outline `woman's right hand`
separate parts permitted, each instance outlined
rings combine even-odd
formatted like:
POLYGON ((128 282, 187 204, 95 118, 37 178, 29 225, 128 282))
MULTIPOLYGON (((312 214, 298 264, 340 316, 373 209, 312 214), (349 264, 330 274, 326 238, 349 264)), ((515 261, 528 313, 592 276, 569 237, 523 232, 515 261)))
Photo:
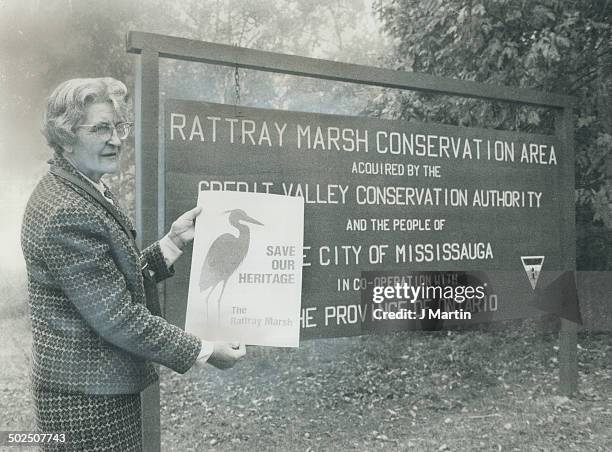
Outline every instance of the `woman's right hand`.
POLYGON ((238 359, 242 358, 246 353, 246 349, 244 344, 231 343, 225 342, 215 342, 213 352, 207 361, 210 364, 219 369, 228 369, 234 366, 238 359))

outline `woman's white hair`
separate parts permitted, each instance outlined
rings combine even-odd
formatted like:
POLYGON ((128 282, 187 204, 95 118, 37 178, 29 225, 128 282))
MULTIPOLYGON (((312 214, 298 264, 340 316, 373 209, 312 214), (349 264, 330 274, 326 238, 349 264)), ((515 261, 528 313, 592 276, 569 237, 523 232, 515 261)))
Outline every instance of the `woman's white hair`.
POLYGON ((44 116, 42 132, 50 146, 57 152, 62 153, 65 146, 73 144, 76 140, 76 129, 82 122, 86 116, 88 106, 93 103, 108 102, 112 103, 114 109, 120 121, 125 121, 128 115, 127 88, 122 82, 110 77, 103 78, 82 78, 68 80, 62 83, 56 88, 48 99, 46 111, 44 116))

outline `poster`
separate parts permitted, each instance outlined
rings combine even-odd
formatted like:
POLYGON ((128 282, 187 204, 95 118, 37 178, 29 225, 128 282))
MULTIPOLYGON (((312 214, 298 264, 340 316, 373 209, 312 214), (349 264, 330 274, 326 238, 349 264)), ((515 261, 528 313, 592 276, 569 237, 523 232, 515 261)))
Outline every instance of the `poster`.
POLYGON ((304 207, 303 198, 258 193, 226 192, 201 190, 198 197, 198 205, 204 208, 196 223, 190 276, 186 324, 186 330, 210 341, 235 341, 251 345, 298 347, 299 341, 302 278, 304 207))

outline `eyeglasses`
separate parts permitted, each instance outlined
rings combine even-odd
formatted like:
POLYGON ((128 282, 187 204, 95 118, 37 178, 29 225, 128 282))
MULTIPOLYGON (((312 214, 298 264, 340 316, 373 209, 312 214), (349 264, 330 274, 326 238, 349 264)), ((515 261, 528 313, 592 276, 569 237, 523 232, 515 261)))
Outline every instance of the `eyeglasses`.
POLYGON ((113 134, 113 131, 116 131, 117 135, 120 140, 125 140, 130 134, 133 127, 133 122, 123 122, 115 125, 107 123, 91 124, 86 124, 77 126, 77 128, 88 128, 90 132, 95 134, 99 137, 108 140, 110 140, 113 134))

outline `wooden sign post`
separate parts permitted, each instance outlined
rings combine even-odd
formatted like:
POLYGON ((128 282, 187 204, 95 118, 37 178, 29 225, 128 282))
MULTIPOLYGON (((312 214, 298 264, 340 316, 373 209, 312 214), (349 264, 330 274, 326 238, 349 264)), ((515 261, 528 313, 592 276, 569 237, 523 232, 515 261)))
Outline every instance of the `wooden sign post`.
MULTIPOLYGON (((347 321, 347 312, 358 292, 352 285, 359 280, 359 271, 409 269, 420 270, 513 270, 537 245, 546 251, 546 268, 559 271, 575 270, 574 167, 572 97, 309 58, 139 32, 128 33, 127 51, 138 55, 136 74, 136 220, 141 246, 161 238, 173 217, 195 205, 198 186, 298 195, 305 197, 305 240, 312 264, 303 277, 303 319, 312 318, 311 328, 303 321, 302 338, 359 334, 357 322, 347 321), (557 112, 555 136, 535 135, 399 121, 266 110, 198 102, 170 100, 160 107, 159 57, 383 87, 490 100, 550 108, 557 112), (407 218, 450 221, 451 227, 418 235, 422 248, 412 247, 415 235, 407 238, 405 229, 384 229, 385 222, 399 225, 407 218), (425 181, 406 173, 426 165, 436 167, 425 181), (164 130, 164 144, 159 145, 160 121, 164 130), (381 250, 389 250, 390 260, 383 260, 381 250)), ((560 388, 567 395, 577 390, 576 325, 563 321, 560 336, 560 388)), ((157 385, 146 390, 143 399, 143 433, 146 451, 160 450, 159 389, 157 385)), ((188 258, 177 266, 177 275, 166 286, 176 300, 186 300, 188 258)), ((183 327, 186 306, 171 306, 166 311, 167 320, 183 327)), ((517 303, 498 318, 515 318, 529 309, 517 303)), ((532 290, 525 278, 525 294, 532 290)), ((519 290, 512 300, 524 298, 519 290)))

